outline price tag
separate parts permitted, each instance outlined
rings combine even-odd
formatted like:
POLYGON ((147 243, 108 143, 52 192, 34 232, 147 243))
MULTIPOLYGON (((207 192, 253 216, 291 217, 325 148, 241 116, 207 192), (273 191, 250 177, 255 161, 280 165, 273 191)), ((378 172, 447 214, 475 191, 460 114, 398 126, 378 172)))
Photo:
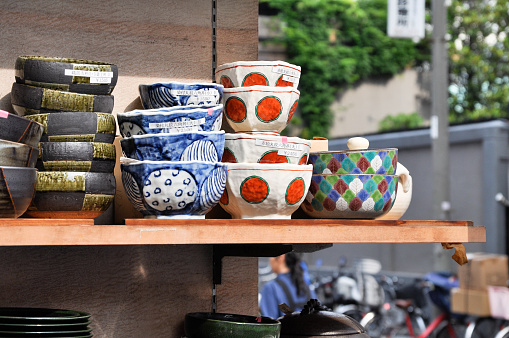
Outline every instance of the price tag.
POLYGON ((265 140, 258 139, 255 141, 255 145, 257 145, 265 147, 269 147, 279 149, 292 150, 299 151, 303 150, 303 148, 301 144, 288 143, 280 142, 267 141, 265 140))
POLYGON ((176 129, 192 127, 203 125, 205 122, 205 118, 201 118, 201 119, 182 121, 167 122, 157 123, 149 123, 149 129, 176 129))
POLYGON ((282 74, 294 77, 298 79, 300 78, 300 72, 293 69, 287 67, 275 66, 272 69, 273 72, 280 74, 282 74))

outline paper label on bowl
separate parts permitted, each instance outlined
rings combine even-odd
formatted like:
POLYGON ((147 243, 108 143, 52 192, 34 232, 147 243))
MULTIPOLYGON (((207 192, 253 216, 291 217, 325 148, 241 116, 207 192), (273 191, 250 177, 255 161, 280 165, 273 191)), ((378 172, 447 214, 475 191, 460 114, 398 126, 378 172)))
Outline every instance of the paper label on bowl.
POLYGON ((294 84, 298 82, 299 79, 296 77, 287 75, 283 75, 282 80, 285 81, 289 82, 294 83, 294 84))
POLYGON ((291 150, 299 151, 303 150, 302 144, 286 143, 269 141, 257 139, 255 142, 255 145, 280 149, 291 150))
POLYGON ((69 76, 85 77, 96 78, 112 78, 113 76, 113 72, 103 71, 91 71, 87 70, 71 69, 65 69, 64 75, 69 76))
POLYGON ((276 73, 290 76, 295 77, 298 79, 300 78, 300 72, 290 68, 286 67, 278 66, 274 66, 272 69, 272 71, 276 73))
POLYGON ((99 84, 110 84, 111 82, 111 78, 107 77, 90 77, 90 83, 99 84))
POLYGON ((177 129, 193 127, 199 126, 204 124, 205 122, 205 118, 199 118, 201 119, 182 121, 167 122, 157 123, 149 123, 149 129, 177 129))
POLYGON ((278 150, 278 152, 277 154, 282 156, 289 157, 293 157, 297 158, 301 155, 300 154, 298 151, 288 150, 278 150))

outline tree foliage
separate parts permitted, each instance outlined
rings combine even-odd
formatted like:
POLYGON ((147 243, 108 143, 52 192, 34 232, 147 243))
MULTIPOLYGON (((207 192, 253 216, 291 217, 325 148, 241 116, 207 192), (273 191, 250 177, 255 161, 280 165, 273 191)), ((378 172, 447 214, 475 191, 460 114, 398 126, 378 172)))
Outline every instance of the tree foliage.
POLYGON ((449 97, 451 122, 457 122, 487 118, 508 118, 509 96, 509 0, 453 0, 449 10, 449 30, 451 37, 449 49, 450 61, 450 84, 449 97))
POLYGON ((303 126, 302 137, 309 138, 316 136, 328 137, 333 120, 331 105, 337 95, 343 90, 363 79, 370 77, 389 77, 412 65, 423 55, 429 58, 429 51, 421 54, 417 45, 410 40, 389 38, 386 34, 387 0, 262 0, 277 10, 279 18, 284 24, 284 34, 280 41, 286 48, 288 62, 302 66, 302 73, 299 85, 300 92, 299 109, 303 126))

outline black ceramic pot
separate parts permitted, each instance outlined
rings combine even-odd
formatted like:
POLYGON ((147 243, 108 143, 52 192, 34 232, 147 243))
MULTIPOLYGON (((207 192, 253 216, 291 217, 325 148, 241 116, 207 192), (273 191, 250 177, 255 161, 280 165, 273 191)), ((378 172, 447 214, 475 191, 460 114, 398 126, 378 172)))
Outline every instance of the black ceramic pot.
POLYGON ((0 166, 25 167, 35 168, 39 152, 38 148, 24 144, 5 140, 0 140, 0 166))
POLYGON ((16 218, 22 215, 26 211, 30 204, 34 195, 37 171, 35 168, 13 167, 0 167, 0 218, 16 218))
POLYGON ((45 130, 40 139, 41 142, 74 142, 78 141, 89 142, 96 142, 113 143, 115 138, 116 128, 115 118, 112 114, 91 112, 60 112, 54 113, 27 115, 26 118, 37 122, 43 125, 45 130))
POLYGON ((114 170, 116 159, 115 145, 109 143, 91 142, 40 142, 40 155, 38 160, 36 166, 39 171, 68 171, 112 173, 114 170))
POLYGON ((14 83, 11 92, 11 102, 16 113, 23 116, 27 115, 56 112, 81 112, 79 111, 111 113, 114 105, 114 97, 111 95, 94 95, 68 92, 14 83))
POLYGON ((38 56, 20 56, 16 59, 15 66, 15 78, 17 83, 58 90, 72 92, 96 95, 107 95, 111 94, 117 82, 118 76, 118 69, 116 65, 108 63, 96 61, 76 59, 38 56))
POLYGON ((81 218, 86 219, 95 218, 103 213, 112 203, 115 195, 116 183, 115 178, 113 173, 48 171, 37 173, 36 193, 27 212, 27 215, 38 218, 81 218))
POLYGON ((44 131, 44 125, 30 119, 0 110, 0 139, 16 142, 32 146, 36 146, 40 140, 44 131))

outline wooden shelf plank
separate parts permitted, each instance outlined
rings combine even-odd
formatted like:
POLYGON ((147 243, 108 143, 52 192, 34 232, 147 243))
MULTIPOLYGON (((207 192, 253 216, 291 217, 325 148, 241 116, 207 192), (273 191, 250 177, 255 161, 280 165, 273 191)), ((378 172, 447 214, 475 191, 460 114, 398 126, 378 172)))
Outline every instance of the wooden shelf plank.
POLYGON ((163 244, 295 244, 318 243, 426 243, 457 242, 461 243, 486 241, 486 231, 484 226, 474 226, 471 221, 440 221, 428 220, 406 221, 346 220, 310 219, 272 220, 195 219, 189 220, 170 220, 126 219, 125 225, 93 225, 87 220, 70 220, 38 219, 29 221, 21 219, 0 219, 0 246, 81 245, 140 245, 163 244))

